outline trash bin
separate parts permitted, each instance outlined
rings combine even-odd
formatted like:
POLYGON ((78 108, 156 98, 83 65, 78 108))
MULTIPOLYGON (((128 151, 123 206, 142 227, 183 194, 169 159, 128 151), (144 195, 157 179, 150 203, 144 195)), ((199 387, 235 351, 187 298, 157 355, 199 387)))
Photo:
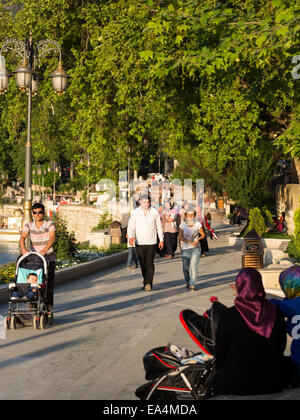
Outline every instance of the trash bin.
POLYGON ((122 242, 122 234, 121 223, 117 221, 114 221, 110 226, 109 231, 110 236, 111 234, 112 240, 112 244, 121 244, 122 242))
POLYGON ((263 246, 261 239, 257 232, 253 229, 247 233, 244 237, 242 249, 242 268, 250 267, 258 269, 263 268, 263 257, 264 253, 263 246))

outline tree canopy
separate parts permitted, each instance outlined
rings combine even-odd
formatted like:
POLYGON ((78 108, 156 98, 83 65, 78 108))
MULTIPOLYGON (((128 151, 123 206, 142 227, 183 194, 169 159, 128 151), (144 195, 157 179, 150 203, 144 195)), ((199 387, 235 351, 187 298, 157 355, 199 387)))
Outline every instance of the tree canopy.
MULTIPOLYGON (((6 35, 25 39, 31 28, 35 40, 53 38, 62 44, 64 67, 72 78, 67 92, 61 97, 55 96, 47 79, 57 64, 57 57, 50 55, 40 63, 44 79, 41 83, 38 95, 33 98, 32 131, 34 162, 67 160, 75 163, 78 172, 92 183, 102 177, 116 179, 120 170, 126 169, 129 161, 133 169, 139 168, 146 155, 152 161, 162 152, 178 160, 180 173, 200 177, 203 172, 210 181, 225 187, 227 178, 233 179, 236 168, 253 178, 256 165, 249 165, 249 161, 259 161, 263 155, 271 163, 280 155, 300 157, 299 134, 299 79, 293 77, 293 58, 299 54, 299 3, 295 0, 100 0, 26 0, 12 14, 9 8, 19 2, 9 0, 1 9, 0 43, 6 35)), ((11 81, 9 90, 0 100, 0 165, 13 173, 22 173, 26 126, 26 96, 19 94, 11 81)), ((17 65, 9 53, 6 58, 11 71, 17 65)), ((265 181, 271 176, 271 170, 265 174, 265 181)))

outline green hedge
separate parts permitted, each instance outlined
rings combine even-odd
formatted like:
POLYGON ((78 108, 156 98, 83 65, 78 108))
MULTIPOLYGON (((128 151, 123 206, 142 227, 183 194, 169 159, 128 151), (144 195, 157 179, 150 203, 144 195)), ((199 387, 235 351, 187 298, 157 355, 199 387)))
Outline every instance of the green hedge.
POLYGON ((264 218, 260 209, 256 207, 250 210, 249 215, 249 230, 255 229, 255 230, 259 235, 260 237, 266 230, 267 226, 264 218))

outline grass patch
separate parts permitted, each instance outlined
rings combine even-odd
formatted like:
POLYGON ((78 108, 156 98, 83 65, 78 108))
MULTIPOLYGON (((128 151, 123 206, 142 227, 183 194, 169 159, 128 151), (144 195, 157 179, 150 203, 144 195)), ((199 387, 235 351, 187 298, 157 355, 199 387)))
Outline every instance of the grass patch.
MULTIPOLYGON (((293 237, 293 235, 284 234, 282 233, 268 232, 264 232, 261 236, 261 238, 272 239, 292 239, 293 237)), ((249 224, 249 222, 245 227, 240 233, 239 237, 243 237, 250 231, 249 224)))
POLYGON ((292 239, 292 237, 294 236, 285 234, 277 233, 279 234, 272 232, 266 232, 261 235, 262 238, 279 239, 292 239))

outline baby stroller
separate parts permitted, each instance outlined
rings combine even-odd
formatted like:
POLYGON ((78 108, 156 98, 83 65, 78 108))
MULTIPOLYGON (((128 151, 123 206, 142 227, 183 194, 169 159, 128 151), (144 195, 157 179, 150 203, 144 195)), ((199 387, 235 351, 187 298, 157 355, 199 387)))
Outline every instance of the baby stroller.
POLYGON ((146 353, 143 359, 144 367, 146 372, 145 379, 150 381, 136 389, 135 395, 142 400, 201 400, 205 398, 207 387, 215 372, 215 361, 214 357, 215 347, 215 340, 218 321, 227 307, 216 300, 213 300, 210 309, 202 316, 191 310, 185 310, 181 312, 179 317, 182 324, 190 336, 201 349, 201 352, 195 354, 187 349, 170 344, 166 346, 155 348, 146 353))
POLYGON ((10 293, 9 300, 8 314, 5 318, 5 328, 9 330, 10 326, 14 331, 18 326, 20 324, 24 326, 27 324, 31 324, 36 331, 40 327, 41 331, 45 329, 48 322, 47 299, 47 275, 48 271, 47 262, 42 254, 31 252, 27 254, 19 256, 16 263, 14 282, 9 284, 10 293), (38 284, 36 288, 36 296, 32 298, 25 297, 31 285, 27 281, 27 275, 33 273, 38 277, 38 284), (23 297, 17 298, 13 298, 12 295, 17 290, 23 297))

